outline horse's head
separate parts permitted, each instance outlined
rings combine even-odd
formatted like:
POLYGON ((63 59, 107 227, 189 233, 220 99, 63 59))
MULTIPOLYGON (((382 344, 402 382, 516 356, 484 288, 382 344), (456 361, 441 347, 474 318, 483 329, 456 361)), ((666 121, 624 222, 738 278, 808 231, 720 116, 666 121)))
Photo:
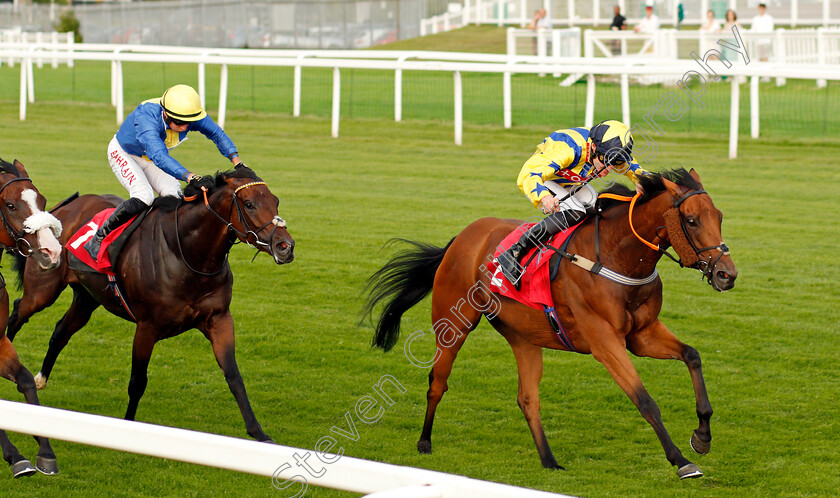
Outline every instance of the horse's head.
POLYGON ((737 269, 729 254, 729 248, 722 242, 721 227, 723 215, 715 206, 711 198, 703 188, 698 174, 692 169, 689 173, 698 186, 689 187, 677 184, 663 177, 663 184, 673 199, 673 207, 666 210, 664 214, 669 241, 679 256, 682 265, 700 270, 715 290, 724 291, 731 289, 737 276, 737 269))
POLYGON ((46 200, 34 186, 22 164, 16 159, 12 165, 0 159, 0 221, 3 226, 0 230, 0 244, 15 250, 24 257, 32 256, 41 268, 46 270, 54 268, 60 264, 61 246, 57 238, 61 234, 62 226, 57 218, 45 211, 46 200))
POLYGON ((217 187, 228 187, 232 193, 229 221, 231 228, 239 239, 271 255, 277 264, 291 263, 294 258, 294 240, 287 230, 285 221, 278 215, 279 199, 269 189, 265 183, 248 168, 238 167, 234 171, 217 175, 217 187))

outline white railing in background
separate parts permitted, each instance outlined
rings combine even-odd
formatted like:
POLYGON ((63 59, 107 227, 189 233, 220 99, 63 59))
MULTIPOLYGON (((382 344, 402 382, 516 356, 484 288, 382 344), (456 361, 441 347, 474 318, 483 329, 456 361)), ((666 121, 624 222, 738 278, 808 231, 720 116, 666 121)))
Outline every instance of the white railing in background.
MULTIPOLYGON (((54 51, 63 50, 72 52, 74 43, 74 33, 70 32, 63 33, 55 32, 23 32, 16 30, 0 30, 0 45, 5 45, 21 43, 26 44, 41 44, 48 43, 55 47, 54 51)), ((42 67, 47 54, 42 51, 38 55, 45 55, 36 59, 37 67, 42 67)), ((50 61, 53 68, 57 67, 59 62, 58 58, 51 58, 50 61)), ((15 63, 14 59, 10 59, 6 61, 11 67, 15 63)), ((73 58, 66 60, 67 64, 72 68, 73 58)), ((0 58, 0 66, 4 60, 0 58)))
MULTIPOLYGON (((296 453, 300 457, 313 452, 308 450, 137 422, 46 407, 0 400, 0 429, 106 448, 258 475, 272 478, 272 483, 266 482, 266 495, 274 491, 273 484, 283 489, 301 481, 302 472, 293 465, 296 453)), ((307 479, 295 490, 302 496, 308 484, 359 493, 375 493, 375 497, 472 498, 502 498, 506 497, 541 498, 564 496, 546 492, 473 479, 451 474, 364 460, 342 455, 329 455, 333 462, 323 466, 326 470, 321 477, 307 479)))
MULTIPOLYGON (((519 29, 510 27, 506 32, 506 48, 508 56, 516 56, 523 45, 522 40, 527 41, 523 44, 527 47, 527 55, 534 54, 541 58, 549 56, 554 59, 574 57, 581 57, 581 29, 576 27, 561 29, 519 29)), ((582 75, 571 75, 561 83, 561 86, 569 86, 579 79, 582 75)), ((554 77, 561 77, 560 73, 555 73, 554 77)))
MULTIPOLYGON (((76 44, 76 52, 55 53, 56 58, 112 62, 112 102, 116 102, 118 124, 123 120, 122 62, 136 62, 198 64, 199 92, 204 93, 205 64, 221 65, 221 76, 218 121, 223 128, 227 101, 227 69, 228 65, 290 67, 295 69, 294 95, 295 116, 299 113, 302 88, 299 75, 303 68, 333 68, 332 136, 337 138, 340 119, 340 69, 390 70, 395 73, 395 119, 400 120, 402 103, 401 80, 404 71, 450 71, 455 79, 454 100, 455 144, 462 144, 463 106, 461 76, 464 72, 500 74, 503 78, 504 127, 509 128, 512 123, 511 75, 516 74, 565 73, 587 75, 587 94, 584 126, 591 126, 594 119, 596 76, 619 77, 621 82, 622 119, 630 126, 629 76, 669 78, 673 84, 689 73, 704 69, 697 61, 640 57, 632 59, 583 57, 579 58, 512 57, 505 55, 465 53, 398 51, 262 51, 229 49, 212 50, 177 47, 162 47, 76 44)), ((840 80, 840 65, 784 64, 751 60, 749 64, 736 64, 722 72, 730 76, 731 98, 730 157, 737 157, 739 97, 739 80, 752 77, 751 136, 758 137, 757 78, 764 77, 822 80, 840 80)), ((20 120, 26 119, 26 102, 34 102, 33 61, 39 50, 53 50, 52 46, 46 45, 32 45, 27 48, 0 46, 0 57, 12 57, 22 60, 20 75, 20 120)))

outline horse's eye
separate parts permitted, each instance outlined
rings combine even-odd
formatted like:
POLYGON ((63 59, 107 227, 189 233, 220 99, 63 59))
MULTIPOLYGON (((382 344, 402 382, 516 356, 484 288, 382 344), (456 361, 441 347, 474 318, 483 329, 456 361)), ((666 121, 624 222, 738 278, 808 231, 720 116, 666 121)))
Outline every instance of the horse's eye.
POLYGON ((16 209, 14 205, 10 203, 6 203, 6 206, 9 211, 15 211, 16 209))
POLYGON ((255 209, 255 205, 250 201, 246 201, 244 204, 245 208, 251 210, 255 209))
POLYGON ((687 217, 686 220, 686 224, 692 227, 696 227, 697 225, 696 219, 693 217, 687 217))

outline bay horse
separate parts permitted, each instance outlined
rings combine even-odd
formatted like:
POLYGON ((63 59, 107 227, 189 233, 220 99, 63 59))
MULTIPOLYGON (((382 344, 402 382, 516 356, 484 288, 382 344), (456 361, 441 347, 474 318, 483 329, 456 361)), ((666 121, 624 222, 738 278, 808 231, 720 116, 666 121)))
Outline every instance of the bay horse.
MULTIPOLYGON (((154 346, 160 340, 175 336, 193 328, 199 329, 211 343, 213 352, 244 419, 248 435, 259 441, 271 441, 258 422, 249 402, 235 356, 233 319, 230 312, 233 277, 226 258, 235 241, 245 242, 272 256, 276 264, 290 263, 294 258, 294 242, 278 212, 279 200, 253 171, 245 166, 217 174, 212 192, 205 192, 203 201, 188 202, 173 196, 157 198, 145 218, 127 240, 113 269, 127 306, 123 305, 104 274, 74 270, 65 263, 51 272, 40 272, 27 262, 16 267, 24 290, 23 296, 16 300, 8 331, 11 338, 33 314, 54 303, 60 293, 69 285, 73 291, 73 301, 54 329, 42 367, 35 380, 39 389, 44 388, 59 354, 74 333, 86 324, 94 310, 101 305, 110 312, 136 324, 128 389, 129 401, 125 418, 134 421, 139 401, 147 386, 147 370, 154 346)), ((118 197, 85 195, 54 211, 71 235, 102 209, 115 206, 121 201, 118 197)))
MULTIPOLYGON (((56 237, 61 234, 61 225, 57 219, 43 211, 46 203, 44 196, 36 189, 22 164, 16 159, 12 164, 0 159, 0 245, 4 250, 17 252, 21 258, 31 258, 34 267, 44 270, 52 269, 60 263, 61 247, 56 237)), ((28 404, 39 405, 35 382, 31 373, 21 363, 15 349, 5 333, 9 315, 9 297, 3 278, 0 274, 0 376, 14 382, 28 404)), ((10 465, 14 477, 29 476, 38 471, 48 475, 58 474, 58 469, 56 457, 48 439, 34 436, 39 445, 35 468, 11 442, 4 431, 0 431, 0 443, 4 460, 10 465)))
POLYGON ((631 191, 622 185, 613 186, 599 202, 598 215, 585 220, 573 235, 566 251, 579 263, 585 258, 636 281, 637 285, 621 284, 582 268, 565 257, 550 290, 566 337, 554 332, 545 315, 521 303, 489 292, 488 283, 494 276, 485 268, 500 242, 522 222, 485 217, 470 224, 444 248, 412 242, 414 247, 399 254, 369 278, 364 316, 373 316, 373 308, 384 305, 375 323, 373 345, 387 351, 397 343, 402 315, 432 291, 432 321, 436 336, 437 349, 429 379, 425 420, 417 447, 421 453, 431 453, 431 431, 437 407, 445 391, 454 360, 470 331, 474 330, 483 314, 512 347, 518 368, 519 390, 517 401, 530 428, 543 467, 562 470, 548 444, 540 416, 539 385, 543 370, 542 349, 570 350, 591 355, 602 364, 651 425, 663 446, 667 460, 678 469, 679 478, 703 476, 701 470, 684 456, 670 438, 662 422, 659 409, 646 390, 624 349, 637 356, 681 360, 687 365, 693 383, 699 426, 689 440, 693 449, 702 455, 710 451, 712 410, 707 394, 698 351, 677 339, 658 318, 662 304, 662 282, 655 272, 657 262, 671 245, 684 265, 699 269, 717 292, 733 288, 737 270, 721 237, 722 215, 702 186, 697 172, 680 169, 641 177, 644 193, 631 199, 631 191))

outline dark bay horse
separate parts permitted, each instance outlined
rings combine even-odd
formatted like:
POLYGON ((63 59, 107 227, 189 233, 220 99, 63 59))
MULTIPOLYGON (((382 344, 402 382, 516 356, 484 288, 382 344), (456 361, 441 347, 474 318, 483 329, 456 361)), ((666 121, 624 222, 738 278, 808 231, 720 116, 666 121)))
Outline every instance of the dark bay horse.
MULTIPOLYGON (((617 283, 564 260, 552 285, 552 296, 568 341, 568 347, 552 329, 545 315, 514 300, 488 293, 488 282, 492 277, 484 265, 491 259, 499 243, 522 222, 485 217, 469 225, 443 249, 413 242, 414 248, 397 255, 369 279, 370 294, 365 310, 367 316, 380 304, 384 305, 375 325, 374 345, 388 351, 398 340, 401 316, 432 291, 432 314, 437 346, 434 365, 429 375, 428 405, 418 448, 423 453, 431 453, 431 434, 435 411, 445 391, 454 360, 469 333, 477 326, 483 313, 511 345, 519 370, 519 392, 517 401, 531 430, 543 467, 561 469, 551 451, 540 420, 539 383, 543 372, 542 348, 570 350, 593 355, 607 370, 652 426, 663 447, 668 461, 677 468, 681 478, 702 476, 700 469, 684 457, 670 438, 662 422, 659 408, 643 386, 625 349, 638 356, 682 360, 688 367, 695 392, 699 425, 689 441, 696 452, 704 454, 710 450, 712 409, 707 395, 698 352, 677 339, 658 318, 662 303, 662 282, 653 272, 665 249, 672 245, 684 265, 700 269, 714 289, 722 291, 732 288, 738 272, 721 238, 722 215, 703 188, 698 175, 681 169, 642 177, 643 195, 632 202, 616 199, 601 198, 599 219, 589 218, 574 234, 566 251, 600 263, 607 268, 634 279, 654 276, 648 284, 632 285, 617 283)), ((609 190, 614 195, 631 196, 631 190, 618 185, 609 190)))
MULTIPOLYGON (((9 163, 0 159, 0 227, 0 245, 4 250, 17 251, 21 258, 30 258, 34 267, 44 270, 52 269, 60 263, 61 247, 55 235, 61 235, 61 225, 55 217, 43 211, 46 201, 30 180, 24 167, 18 160, 9 163)), ((12 344, 5 334, 6 327, 9 317, 9 299, 4 280, 0 277, 0 376, 14 382, 29 404, 39 404, 35 382, 31 373, 22 365, 12 344)), ((31 475, 37 471, 30 461, 23 457, 4 432, 0 430, 0 444, 4 459, 12 468, 12 472, 15 477, 31 475)), ((58 473, 57 460, 48 439, 35 436, 40 448, 36 460, 37 470, 49 475, 58 473)))
MULTIPOLYGON (((227 261, 228 253, 237 240, 248 243, 271 255, 278 265, 294 260, 294 242, 278 213, 279 200, 250 168, 238 167, 232 171, 216 174, 214 190, 202 200, 187 203, 176 197, 161 197, 126 243, 113 270, 131 314, 116 297, 105 275, 72 270, 65 264, 51 272, 39 272, 28 263, 18 267, 24 290, 22 298, 16 301, 9 328, 12 337, 33 314, 54 303, 61 291, 69 285, 73 291, 73 299, 69 309, 56 325, 41 370, 35 378, 39 388, 45 387, 57 357, 72 335, 87 323, 93 311, 100 305, 115 315, 136 323, 129 386, 129 401, 125 418, 133 421, 147 382, 147 369, 155 343, 196 327, 207 337, 243 416, 248 434, 259 441, 271 441, 258 422, 248 400, 244 384, 235 359, 234 324, 229 308, 232 296, 233 277, 227 261)), ((54 212, 65 224, 66 233, 73 233, 105 207, 114 207, 118 198, 83 196, 54 212)))

